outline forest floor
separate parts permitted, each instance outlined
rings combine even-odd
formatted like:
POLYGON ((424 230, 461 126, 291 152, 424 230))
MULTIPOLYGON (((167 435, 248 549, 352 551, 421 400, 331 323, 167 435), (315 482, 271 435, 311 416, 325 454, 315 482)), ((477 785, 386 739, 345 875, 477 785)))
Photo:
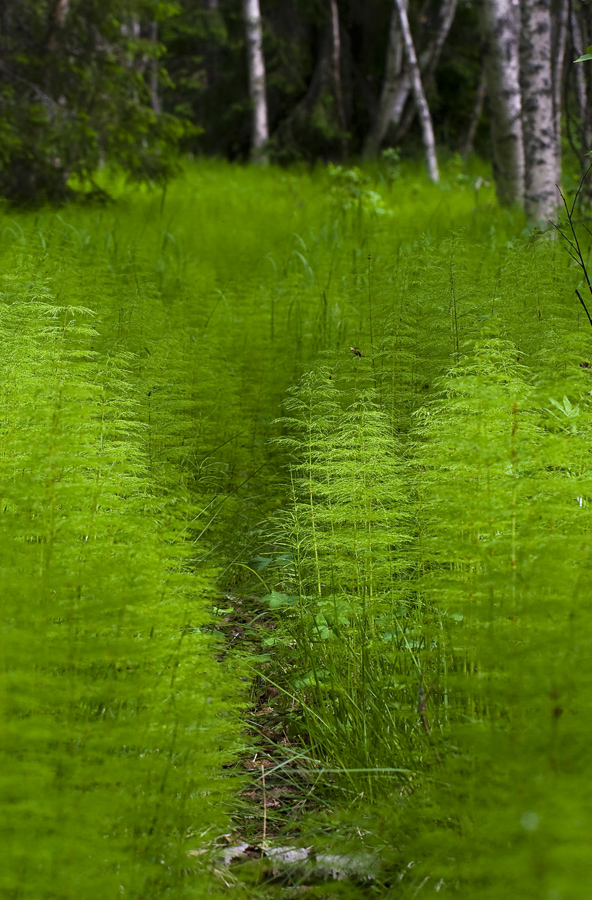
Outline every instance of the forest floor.
MULTIPOLYGON (((183 900, 303 896, 413 900, 447 892, 468 900, 578 900, 592 891, 589 864, 591 789, 588 723, 592 716, 592 533, 587 512, 592 494, 591 333, 575 288, 587 299, 585 280, 556 235, 529 228, 520 214, 498 209, 485 165, 451 158, 437 187, 413 164, 256 170, 214 162, 196 163, 162 194, 113 182, 114 204, 3 212, 0 222, 0 374, 0 457, 5 495, 0 518, 0 565, 5 585, 0 693, 4 696, 1 797, 6 813, 7 866, 0 871, 0 893, 23 900, 101 900, 118 895, 141 900, 183 900)), ((584 202, 576 226, 587 261, 589 214, 584 202)))
MULTIPOLYGON (((216 626, 225 637, 226 653, 246 656, 255 673, 251 687, 252 703, 245 712, 245 727, 250 747, 236 765, 249 775, 233 818, 234 827, 213 847, 213 870, 234 892, 245 887, 259 897, 334 897, 337 893, 355 897, 375 896, 381 862, 368 853, 333 853, 325 835, 311 824, 303 829, 303 821, 340 802, 332 788, 333 777, 323 772, 320 762, 315 766, 303 736, 294 732, 295 699, 289 696, 286 685, 277 685, 273 680, 275 673, 262 642, 278 627, 276 621, 268 616, 257 596, 241 600, 227 593, 222 602, 233 612, 223 614, 216 626)), ((381 877, 381 891, 388 887, 388 880, 381 877)))

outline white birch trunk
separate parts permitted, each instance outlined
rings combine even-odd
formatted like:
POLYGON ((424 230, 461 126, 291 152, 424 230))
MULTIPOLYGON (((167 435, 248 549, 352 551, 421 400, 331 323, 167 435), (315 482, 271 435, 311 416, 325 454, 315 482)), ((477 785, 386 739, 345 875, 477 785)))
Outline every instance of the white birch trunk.
POLYGON ((569 9, 569 0, 560 0, 554 21, 553 40, 554 45, 552 74, 553 80, 553 98, 555 129, 558 157, 558 167, 561 172, 561 124, 562 102, 562 91, 564 76, 565 57, 568 27, 569 9))
POLYGON ((551 0, 521 0, 522 20, 520 58, 522 97, 522 114, 525 162, 525 210, 529 218, 538 221, 545 221, 554 215, 560 198, 557 187, 560 177, 558 162, 559 155, 556 131, 553 98, 551 26, 551 0))
POLYGON ((439 183, 439 174, 432 121, 429 109, 423 88, 418 61, 413 42, 404 0, 394 0, 398 13, 404 45, 410 71, 415 103, 421 126, 429 173, 431 180, 439 183))
MULTIPOLYGON (((149 80, 151 100, 151 105, 154 112, 158 114, 162 112, 158 88, 158 60, 154 57, 150 62, 149 80)), ((150 25, 150 38, 155 44, 158 40, 158 23, 154 20, 150 25)))
POLYGON ((524 149, 522 132, 519 47, 520 20, 519 0, 481 0, 479 12, 484 46, 484 60, 487 92, 490 111, 493 165, 497 198, 502 206, 522 205, 524 197, 524 149))
POLYGON ((50 21, 49 34, 47 42, 47 48, 51 51, 55 50, 58 32, 64 28, 69 11, 70 0, 56 0, 51 13, 50 21))
MULTIPOLYGON (((389 125, 395 116, 397 125, 400 119, 404 105, 410 89, 410 80, 406 78, 406 89, 403 93, 400 89, 403 60, 403 45, 400 27, 398 9, 393 5, 388 36, 385 72, 377 115, 365 142, 363 154, 365 158, 373 158, 377 156, 388 129, 389 125), (397 97, 402 98, 404 92, 404 99, 397 104, 397 97)), ((404 0, 406 8, 408 0, 404 0)))
POLYGON ((332 66, 334 86, 338 117, 339 125, 342 135, 342 148, 343 156, 346 157, 347 149, 346 126, 347 127, 341 77, 341 51, 340 28, 339 13, 337 4, 337 0, 330 0, 331 18, 332 52, 332 66))
MULTIPOLYGON (((376 156, 389 128, 399 126, 409 96, 413 89, 411 70, 403 70, 403 42, 397 6, 394 4, 390 23, 385 74, 379 105, 378 114, 364 146, 364 157, 369 158, 376 156)), ((439 15, 436 35, 427 48, 419 56, 419 68, 424 82, 433 76, 438 63, 456 11, 457 0, 443 0, 439 15)), ((403 0, 405 11, 408 7, 408 0, 403 0)), ((408 121, 407 127, 412 123, 408 121)))
POLYGON ((57 28, 63 28, 65 24, 69 9, 69 0, 57 0, 54 9, 54 21, 57 28))
MULTIPOLYGON (((427 85, 434 77, 444 44, 451 27, 457 7, 457 0, 443 0, 436 29, 436 36, 429 44, 425 51, 419 55, 419 62, 423 85, 427 85)), ((414 105, 410 105, 403 117, 399 116, 401 121, 397 123, 396 135, 398 140, 402 139, 409 129, 414 119, 416 111, 414 105)))
POLYGON ((420 55, 420 64, 422 69, 425 73, 425 78, 431 78, 435 72, 446 40, 450 31, 455 15, 457 7, 457 0, 442 0, 442 4, 440 10, 436 34, 434 39, 426 50, 424 59, 424 54, 420 55))
POLYGON ((265 69, 262 46, 262 24, 259 0, 243 0, 246 34, 250 95, 252 107, 252 123, 251 158, 254 163, 265 166, 268 162, 267 145, 269 138, 266 91, 266 82, 265 69))

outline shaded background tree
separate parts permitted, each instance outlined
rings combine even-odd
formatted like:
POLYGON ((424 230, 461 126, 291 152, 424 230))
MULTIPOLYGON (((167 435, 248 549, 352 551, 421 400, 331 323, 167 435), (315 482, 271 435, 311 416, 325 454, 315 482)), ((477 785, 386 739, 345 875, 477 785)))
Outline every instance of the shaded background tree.
POLYGON ((150 25, 174 12, 172 6, 145 0, 76 0, 70 3, 66 0, 36 3, 7 0, 2 5, 0 36, 0 194, 10 200, 59 200, 68 195, 71 176, 90 180, 102 161, 115 161, 134 179, 163 180, 174 170, 174 148, 186 127, 178 116, 158 112, 151 91, 159 48, 150 25))
POLYGON ((520 63, 519 48, 520 26, 520 8, 518 0, 483 0, 480 4, 481 31, 483 36, 486 86, 491 108, 491 128, 492 156, 497 196, 501 205, 521 204, 524 193, 524 150, 522 124, 522 99, 520 87, 520 63))

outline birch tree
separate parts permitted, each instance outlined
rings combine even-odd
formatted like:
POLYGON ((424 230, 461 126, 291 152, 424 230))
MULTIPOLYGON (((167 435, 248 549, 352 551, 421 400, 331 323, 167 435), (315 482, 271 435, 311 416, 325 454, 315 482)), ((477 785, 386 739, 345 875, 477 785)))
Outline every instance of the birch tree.
MULTIPOLYGON (((389 128, 399 126, 406 106, 413 91, 413 82, 411 70, 404 65, 404 43, 401 29, 397 4, 393 3, 387 46, 385 73, 377 114, 364 146, 364 157, 369 158, 376 156, 389 128)), ((422 30, 428 34, 427 47, 417 54, 423 85, 433 77, 456 12, 457 0, 443 0, 439 6, 437 19, 433 26, 422 30)), ((410 110, 409 121, 405 121, 405 130, 409 127, 416 111, 413 105, 410 110)), ((404 9, 408 10, 408 0, 403 0, 404 9)))
POLYGON ((249 78, 249 85, 252 113, 251 159, 255 164, 266 165, 268 161, 267 148, 269 137, 265 68, 262 45, 262 23, 259 0, 243 0, 246 34, 247 56, 249 78))
MULTIPOLYGON (((444 0, 439 6, 438 13, 435 23, 425 29, 428 43, 425 49, 418 56, 423 85, 425 89, 431 84, 434 78, 444 45, 450 31, 454 18, 457 6, 457 0, 444 0)), ((407 133, 414 120, 416 113, 415 105, 406 99, 396 121, 393 120, 392 124, 395 128, 397 142, 407 133)))
POLYGON ((63 29, 65 25, 69 10, 69 0, 56 0, 51 11, 47 41, 47 49, 53 51, 56 49, 57 35, 63 29))
POLYGON ((332 66, 333 78, 339 125, 343 135, 342 140, 342 147, 344 157, 347 151, 347 141, 345 136, 346 128, 346 119, 341 77, 341 46, 339 13, 337 4, 337 0, 330 0, 331 24, 332 66))
POLYGON ((524 194, 524 150, 522 126, 522 108, 520 82, 520 57, 519 50, 520 16, 519 0, 480 0, 479 15, 483 40, 486 89, 489 100, 493 165, 497 197, 502 206, 522 205, 524 194))
POLYGON ((422 84, 418 60, 413 42, 404 0, 394 0, 398 13, 403 42, 411 76, 414 98, 418 116, 420 120, 430 179, 435 182, 439 182, 439 173, 436 154, 435 141, 431 116, 422 84))
MULTIPOLYGON (((158 66, 158 59, 155 55, 150 61, 149 66, 149 82, 152 111, 159 115, 162 111, 159 93, 158 66)), ((155 45, 158 41, 158 24, 155 20, 150 23, 150 39, 155 45)))
MULTIPOLYGON (((377 156, 388 129, 390 122, 395 118, 399 121, 405 101, 408 95, 410 84, 409 78, 405 77, 405 88, 402 92, 403 43, 400 26, 398 8, 393 4, 390 21, 385 68, 385 72, 377 114, 364 146, 364 157, 371 158, 377 156)), ((402 0, 406 9, 409 0, 402 0)))
POLYGON ((560 0, 552 23, 553 50, 552 65, 553 93, 553 103, 558 156, 558 166, 561 170, 561 124, 562 102, 562 92, 568 29, 569 10, 570 4, 569 0, 560 0))
POLYGON ((520 76, 522 91, 522 116, 525 162, 525 210, 529 218, 544 221, 553 215, 559 200, 557 185, 560 179, 559 166, 559 136, 556 131, 553 90, 551 23, 551 0, 521 0, 522 25, 520 51, 520 76))

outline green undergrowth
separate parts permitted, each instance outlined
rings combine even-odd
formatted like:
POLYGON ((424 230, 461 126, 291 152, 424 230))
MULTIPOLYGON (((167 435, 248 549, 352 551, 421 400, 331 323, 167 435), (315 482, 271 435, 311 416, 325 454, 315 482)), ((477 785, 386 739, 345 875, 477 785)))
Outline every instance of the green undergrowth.
POLYGON ((230 534, 237 535, 235 555, 243 555, 247 534, 257 543, 256 524, 265 519, 284 492, 268 443, 287 388, 297 381, 309 359, 324 349, 342 347, 354 341, 367 315, 367 283, 374 270, 381 271, 424 233, 439 241, 455 227, 502 246, 516 231, 515 219, 494 208, 492 186, 477 160, 471 173, 463 173, 454 159, 442 187, 432 186, 419 167, 401 171, 387 164, 367 173, 354 168, 260 171, 207 161, 191 167, 163 193, 112 181, 107 184, 116 199, 113 204, 14 214, 7 208, 0 224, 0 255, 9 269, 25 256, 32 260, 40 278, 49 280, 60 298, 93 298, 87 305, 101 307, 104 291, 113 293, 113 315, 128 317, 137 285, 161 299, 170 329, 181 336, 199 384, 199 426, 209 469, 215 468, 226 498, 215 519, 224 522, 214 538, 222 540, 227 555, 230 534))
MULTIPOLYGON (((590 328, 571 292, 579 281, 556 240, 529 234, 519 216, 499 211, 478 161, 468 171, 452 159, 441 187, 432 186, 419 171, 386 161, 372 169, 254 170, 213 162, 195 164, 163 194, 110 182, 114 204, 2 214, 0 221, 2 376, 0 429, 2 613, 2 827, 11 862, 0 870, 2 893, 12 898, 216 896, 252 890, 227 877, 203 851, 232 831, 241 779, 230 766, 247 742, 241 719, 253 667, 282 689, 289 749, 314 773, 317 816, 286 815, 286 839, 348 849, 347 841, 380 860, 371 891, 386 896, 422 895, 439 884, 470 896, 500 896, 501 859, 517 895, 572 897, 569 864, 578 870, 587 823, 586 717, 589 392, 590 328), (233 596, 251 592, 256 583, 268 624, 261 660, 243 659, 215 637, 233 596)), ((332 885, 339 892, 367 890, 351 881, 332 885)))
POLYGON ((215 577, 199 532, 206 499, 194 474, 202 453, 194 439, 194 404, 187 384, 172 384, 168 376, 184 363, 181 351, 158 332, 158 306, 136 294, 126 320, 112 317, 105 292, 101 308, 61 301, 50 281, 39 278, 31 260, 22 260, 14 273, 2 276, 0 322, 2 339, 0 564, 3 588, 1 623, 2 771, 1 777, 3 862, 0 878, 2 896, 19 898, 132 896, 140 897, 203 896, 209 884, 187 855, 212 827, 224 827, 230 788, 218 775, 238 739, 230 719, 239 699, 235 678, 214 660, 215 645, 203 630, 209 619, 215 577), (143 324, 139 343, 135 319, 143 324))
MULTIPOLYGON (((377 854, 381 858, 380 896, 425 896, 443 890, 465 897, 578 897, 590 887, 587 866, 590 767, 586 723, 590 694, 590 431, 592 420, 590 362, 592 331, 574 294, 580 276, 553 235, 479 247, 459 233, 443 241, 420 240, 368 282, 367 317, 354 349, 327 353, 305 372, 287 400, 280 446, 291 456, 288 507, 275 521, 275 551, 268 554, 266 601, 277 617, 277 675, 297 704, 302 745, 325 768, 335 799, 329 815, 318 817, 319 834, 337 820, 340 852, 377 854)), ((342 895, 358 896, 350 884, 342 895)))

